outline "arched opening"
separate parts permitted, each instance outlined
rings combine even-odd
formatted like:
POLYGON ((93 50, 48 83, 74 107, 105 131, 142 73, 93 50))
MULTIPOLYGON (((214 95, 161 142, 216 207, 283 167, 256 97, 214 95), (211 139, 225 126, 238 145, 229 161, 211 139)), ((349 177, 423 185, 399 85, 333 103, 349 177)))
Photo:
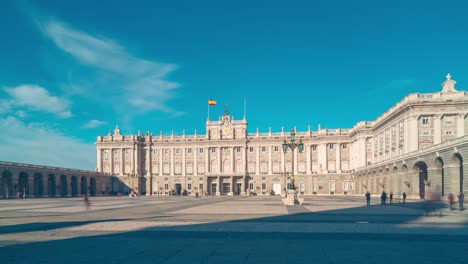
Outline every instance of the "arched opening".
POLYGON ((67 183, 67 179, 66 175, 61 175, 60 178, 60 193, 61 197, 66 197, 68 193, 67 183))
POLYGON ((56 184, 55 175, 51 174, 49 174, 48 177, 48 182, 47 186, 48 194, 49 197, 55 197, 56 195, 56 184))
POLYGON ((71 179, 71 193, 72 197, 77 197, 78 195, 78 183, 77 176, 72 176, 71 179))
POLYGON ((90 180, 90 195, 92 196, 96 196, 96 181, 95 177, 91 177, 90 180))
POLYGON ((424 199, 425 197, 425 190, 427 179, 428 181, 427 165, 426 163, 422 161, 418 161, 414 166, 414 168, 417 174, 419 181, 419 193, 420 199, 424 199))
POLYGON ((81 195, 83 195, 87 194, 87 181, 86 177, 83 176, 81 179, 81 195))
POLYGON ((42 197, 43 193, 43 177, 41 173, 35 173, 34 176, 34 196, 37 197, 42 197))
MULTIPOLYGON (((441 191, 441 195, 444 196, 445 194, 445 186, 444 182, 445 178, 444 171, 444 163, 441 157, 437 157, 435 162, 436 172, 439 175, 441 175, 441 180, 439 184, 440 184, 441 191)), ((437 186, 436 188, 438 188, 437 186)))
POLYGON ((454 176, 457 178, 458 178, 459 186, 455 186, 453 187, 458 189, 458 192, 463 192, 463 161, 462 157, 459 153, 455 153, 452 158, 452 161, 453 163, 458 165, 459 169, 457 175, 454 176))
POLYGON ((11 172, 7 170, 6 170, 2 172, 1 177, 1 188, 2 196, 3 198, 7 198, 14 197, 14 191, 13 176, 11 172))
POLYGON ((21 172, 19 175, 17 192, 19 192, 21 198, 23 198, 27 196, 29 196, 29 175, 25 172, 21 172))

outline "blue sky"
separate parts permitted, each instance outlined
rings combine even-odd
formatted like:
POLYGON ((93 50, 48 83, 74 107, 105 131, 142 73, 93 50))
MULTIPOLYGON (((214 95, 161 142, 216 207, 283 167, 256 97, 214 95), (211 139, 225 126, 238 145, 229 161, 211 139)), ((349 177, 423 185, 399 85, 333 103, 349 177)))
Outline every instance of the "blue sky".
POLYGON ((247 100, 247 116, 250 131, 280 131, 283 125, 287 131, 296 125, 299 130, 306 130, 309 124, 316 130, 319 123, 324 128, 350 128, 358 121, 373 120, 409 93, 439 91, 448 71, 459 84, 458 89, 465 90, 463 83, 468 81, 468 7, 461 1, 292 1, 76 1, 0 1, 0 128, 3 132, 0 141, 0 160, 90 169, 95 169, 95 147, 93 143, 98 135, 104 135, 118 123, 124 134, 136 134, 138 130, 181 134, 185 128, 190 135, 195 129, 204 134, 208 99, 217 99, 218 105, 211 108, 211 119, 217 119, 227 103, 235 119, 242 119, 244 96, 247 100))

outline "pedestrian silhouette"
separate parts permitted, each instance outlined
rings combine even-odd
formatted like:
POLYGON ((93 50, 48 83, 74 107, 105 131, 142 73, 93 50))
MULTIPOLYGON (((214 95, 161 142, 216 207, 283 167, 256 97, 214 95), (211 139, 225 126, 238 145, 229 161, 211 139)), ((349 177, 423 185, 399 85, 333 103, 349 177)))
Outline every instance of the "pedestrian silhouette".
POLYGON ((91 210, 91 203, 87 195, 85 194, 83 194, 83 201, 85 208, 86 212, 87 211, 91 210))
POLYGON ((448 201, 450 206, 450 210, 451 210, 455 209, 453 208, 454 200, 454 196, 451 192, 448 196, 448 201))
POLYGON ((460 211, 464 210, 464 205, 463 207, 464 200, 464 196, 463 192, 459 192, 461 193, 458 196, 459 205, 459 209, 460 211))
POLYGON ((391 192, 389 196, 390 204, 393 204, 393 192, 391 192))
POLYGON ((383 191, 381 195, 381 205, 385 205, 386 203, 387 195, 385 191, 383 191))
POLYGON ((407 195, 406 196, 406 192, 403 192, 402 197, 403 195, 403 204, 405 204, 407 195))
POLYGON ((367 206, 370 206, 371 194, 367 191, 365 195, 367 203, 367 206))

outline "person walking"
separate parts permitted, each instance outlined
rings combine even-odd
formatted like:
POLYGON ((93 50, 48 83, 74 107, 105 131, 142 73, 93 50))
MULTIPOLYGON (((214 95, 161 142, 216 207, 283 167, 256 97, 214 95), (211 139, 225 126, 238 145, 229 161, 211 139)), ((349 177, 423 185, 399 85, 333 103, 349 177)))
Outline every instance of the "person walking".
POLYGON ((386 194, 384 190, 381 195, 381 205, 385 205, 386 203, 387 194, 386 194))
POLYGON ((393 192, 391 192, 389 196, 390 204, 391 206, 393 203, 393 192))
POLYGON ((463 207, 464 200, 464 196, 463 192, 460 192, 459 196, 458 194, 459 207, 459 211, 465 210, 464 209, 464 205, 463 207))
POLYGON ((403 195, 403 204, 405 204, 407 195, 406 196, 406 192, 403 192, 402 197, 403 195))
POLYGON ((454 196, 451 192, 448 196, 448 201, 450 206, 450 210, 451 210, 455 209, 453 208, 454 200, 454 196))
POLYGON ((367 203, 367 206, 370 206, 371 195, 368 190, 365 195, 367 203))
POLYGON ((90 211, 91 209, 91 204, 87 195, 85 194, 83 194, 83 200, 85 208, 86 211, 90 211))

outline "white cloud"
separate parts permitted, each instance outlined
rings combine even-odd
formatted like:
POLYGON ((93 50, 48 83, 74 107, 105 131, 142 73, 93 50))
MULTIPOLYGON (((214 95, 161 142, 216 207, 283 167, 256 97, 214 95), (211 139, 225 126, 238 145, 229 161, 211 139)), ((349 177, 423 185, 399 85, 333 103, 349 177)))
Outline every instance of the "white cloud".
POLYGON ((94 170, 96 165, 95 160, 96 152, 94 144, 86 144, 75 138, 66 136, 59 131, 41 124, 31 123, 33 124, 26 124, 14 117, 9 116, 4 118, 0 118, 0 131, 2 131, 2 137, 0 137, 0 160, 5 160, 15 162, 19 162, 71 168, 94 170))
POLYGON ((95 128, 102 125, 106 124, 107 123, 102 121, 96 120, 91 120, 82 127, 84 128, 95 128))
POLYGON ((57 115, 63 118, 68 118, 72 116, 68 100, 55 96, 50 95, 47 90, 37 85, 22 85, 12 88, 6 88, 5 90, 12 98, 12 103, 16 106, 24 106, 29 107, 34 110, 42 111, 52 113, 57 115))
POLYGON ((0 114, 2 114, 10 112, 11 108, 11 103, 10 101, 2 100, 0 102, 0 114))
POLYGON ((17 112, 16 110, 16 115, 19 117, 24 118, 28 116, 26 112, 22 110, 18 110, 17 112))
POLYGON ((179 87, 178 83, 168 81, 163 79, 171 72, 175 70, 176 66, 172 64, 167 64, 159 63, 136 57, 130 54, 121 46, 114 41, 107 38, 94 36, 75 29, 54 19, 42 25, 42 29, 45 35, 49 37, 58 47, 72 56, 82 63, 91 67, 106 77, 106 78, 101 78, 100 82, 112 75, 111 83, 105 83, 103 88, 108 95, 120 93, 122 96, 119 103, 122 104, 124 98, 133 107, 137 108, 140 112, 155 110, 166 112, 177 112, 166 105, 167 100, 173 97, 173 90, 179 87))

